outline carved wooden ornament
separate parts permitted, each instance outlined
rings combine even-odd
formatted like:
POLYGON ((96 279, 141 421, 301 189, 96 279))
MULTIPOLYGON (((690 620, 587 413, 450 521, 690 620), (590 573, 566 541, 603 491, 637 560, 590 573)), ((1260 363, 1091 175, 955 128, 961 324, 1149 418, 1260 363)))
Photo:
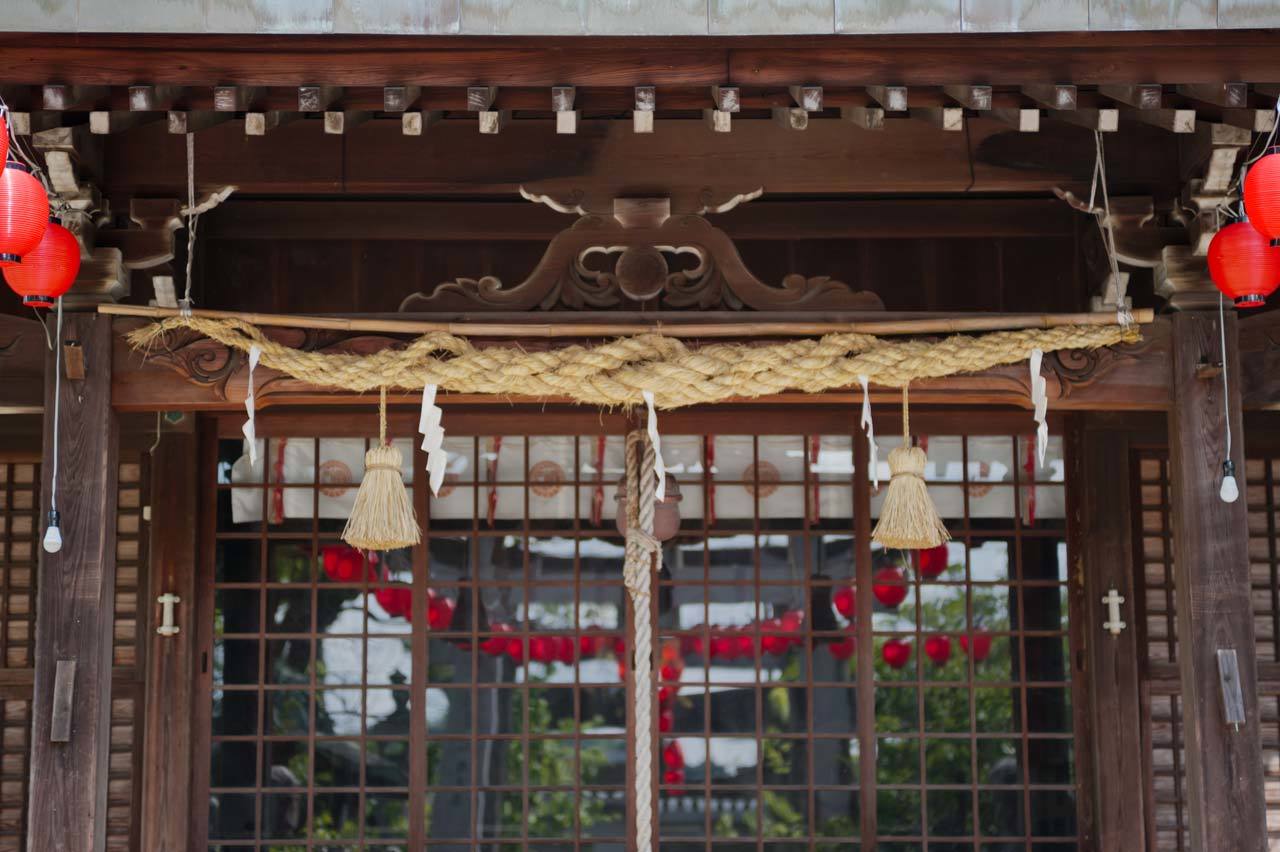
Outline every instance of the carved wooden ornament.
POLYGON ((586 215, 552 239, 539 264, 523 282, 507 288, 497 277, 461 278, 438 285, 432 292, 411 294, 400 305, 401 312, 498 310, 515 311, 628 307, 642 302, 666 309, 863 311, 884 309, 880 297, 869 291, 854 291, 849 285, 827 276, 787 275, 778 286, 764 283, 747 269, 730 237, 699 215, 676 215, 659 224, 627 228, 614 217, 586 215))

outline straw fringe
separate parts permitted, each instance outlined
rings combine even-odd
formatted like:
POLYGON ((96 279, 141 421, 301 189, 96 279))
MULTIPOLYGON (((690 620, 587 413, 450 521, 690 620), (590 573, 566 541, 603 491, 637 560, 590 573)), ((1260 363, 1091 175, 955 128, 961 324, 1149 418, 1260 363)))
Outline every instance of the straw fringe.
POLYGON ((935 547, 950 539, 949 533, 941 520, 931 499, 923 476, 927 459, 925 452, 918 447, 905 446, 894 448, 887 458, 892 477, 888 486, 878 522, 872 534, 873 540, 888 548, 923 549, 935 547))
POLYGON ((365 458, 365 474, 357 492, 354 505, 341 537, 350 546, 363 550, 390 550, 417 545, 420 540, 420 532, 412 505, 409 499, 400 473, 402 454, 393 444, 368 449, 365 458))

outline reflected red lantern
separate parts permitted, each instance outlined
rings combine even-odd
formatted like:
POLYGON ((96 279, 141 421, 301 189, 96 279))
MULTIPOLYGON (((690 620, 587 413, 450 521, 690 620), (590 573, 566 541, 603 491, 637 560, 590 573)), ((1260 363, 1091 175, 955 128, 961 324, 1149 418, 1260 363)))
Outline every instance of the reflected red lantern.
POLYGON ((573 665, 575 658, 575 644, 572 637, 564 636, 555 637, 555 660, 566 665, 573 665))
POLYGON ((919 551, 918 556, 918 569, 921 576, 928 579, 933 579, 939 576, 949 568, 949 556, 946 544, 942 544, 935 547, 919 551))
POLYGON ((405 587, 388 587, 377 589, 374 594, 377 601, 384 611, 391 617, 401 617, 411 621, 412 609, 412 590, 405 587))
POLYGON ((959 636, 959 643, 963 651, 971 655, 975 662, 982 662, 989 656, 992 646, 992 636, 987 633, 975 633, 971 636, 963 635, 959 636))
POLYGON ((847 619, 852 619, 856 612, 856 594, 852 587, 845 586, 837 589, 832 598, 834 607, 839 614, 847 619))
POLYGON ((25 165, 8 161, 0 175, 0 268, 18 265, 23 257, 33 251, 39 244, 49 224, 49 202, 44 188, 25 165))
POLYGON ((662 756, 663 764, 670 769, 675 770, 683 769, 684 765, 684 760, 682 750, 678 740, 674 740, 663 748, 662 756))
POLYGON ((431 629, 436 630, 447 630, 452 624, 455 606, 453 601, 443 596, 437 596, 428 589, 428 622, 431 629))
POLYGON ((883 568, 874 575, 873 593, 878 601, 885 607, 891 609, 898 607, 905 599, 907 595, 907 589, 903 573, 899 568, 893 566, 883 568))
POLYGON ((834 659, 838 661, 846 661, 851 659, 856 649, 856 643, 854 637, 849 637, 844 639, 833 642, 828 645, 829 652, 834 659))
POLYGON ((1222 228, 1214 237, 1208 249, 1208 267, 1214 283, 1222 293, 1233 300, 1237 308, 1254 308, 1262 306, 1280 282, 1280 248, 1273 247, 1267 236, 1255 229, 1253 222, 1238 222, 1222 228))
POLYGON ((881 655, 884 662, 894 669, 902 669, 909 661, 911 654, 911 644, 900 640, 892 639, 885 642, 881 649, 881 655))
POLYGON ((1247 170, 1244 183, 1244 197, 1245 209, 1254 228, 1272 241, 1280 237, 1280 147, 1273 147, 1247 170))
POLYGON ((361 568, 364 563, 364 556, 357 550, 346 545, 325 545, 321 547, 322 567, 327 577, 333 582, 358 582, 361 578, 361 568))
POLYGON ((952 649, 950 637, 934 635, 927 638, 923 646, 924 652, 935 665, 944 665, 951 657, 952 649))

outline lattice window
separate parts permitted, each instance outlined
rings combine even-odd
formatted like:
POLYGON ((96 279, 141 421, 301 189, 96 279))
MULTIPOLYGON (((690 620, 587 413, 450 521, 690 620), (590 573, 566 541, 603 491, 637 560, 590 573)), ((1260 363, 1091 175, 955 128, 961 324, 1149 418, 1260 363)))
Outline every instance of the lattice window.
POLYGON ((113 676, 107 810, 107 848, 113 852, 125 852, 137 848, 140 831, 141 754, 144 692, 143 637, 140 633, 140 600, 144 590, 148 547, 148 526, 144 511, 148 492, 142 453, 122 449, 118 466, 116 552, 116 573, 113 632, 113 676))
MULTIPOLYGON (((1150 847, 1155 850, 1181 852, 1189 848, 1186 779, 1180 699, 1181 682, 1177 664, 1176 610, 1174 600, 1175 573, 1169 496, 1170 480, 1168 453, 1163 447, 1136 451, 1133 466, 1137 473, 1135 530, 1143 611, 1141 640, 1146 652, 1143 687, 1149 706, 1148 728, 1151 745, 1149 792, 1152 813, 1150 847)), ((1277 579, 1280 563, 1278 556, 1276 475, 1280 473, 1280 458, 1249 458, 1246 462, 1250 566, 1259 678, 1259 698, 1269 835, 1272 848, 1280 848, 1280 685, 1277 681, 1277 623, 1280 618, 1277 579)))
POLYGON ((0 461, 0 666, 6 669, 30 669, 33 664, 36 566, 40 535, 39 508, 40 464, 28 461, 0 461))
MULTIPOLYGON (((438 500, 415 494, 427 535, 422 547, 369 561, 337 541, 361 474, 364 441, 299 438, 265 440, 256 470, 237 439, 220 444, 215 545, 207 570, 212 584, 209 788, 208 835, 214 848, 621 850, 629 837, 625 590, 621 583, 622 540, 613 525, 613 491, 623 469, 621 436, 449 437, 450 474, 438 500)), ((680 533, 666 545, 657 597, 656 822, 662 850, 727 849, 1058 850, 1076 843, 1073 706, 1068 641, 1064 491, 1060 442, 1054 439, 1050 464, 1031 477, 1028 443, 1012 436, 930 438, 930 487, 956 538, 926 563, 865 545, 881 496, 855 498, 868 484, 853 462, 861 448, 850 435, 664 436, 664 456, 682 491, 680 533)), ((405 442, 406 480, 419 467, 405 442)))

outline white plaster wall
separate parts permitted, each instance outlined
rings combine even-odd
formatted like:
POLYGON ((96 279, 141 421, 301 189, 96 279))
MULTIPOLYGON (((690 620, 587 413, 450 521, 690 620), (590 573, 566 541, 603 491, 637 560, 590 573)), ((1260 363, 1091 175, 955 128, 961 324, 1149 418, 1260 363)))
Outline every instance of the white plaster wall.
POLYGON ((1200 29, 1280 26, 1280 0, 0 0, 0 30, 60 32, 281 33, 302 34, 360 33, 387 34, 698 35, 972 32, 1059 30, 1200 29))

